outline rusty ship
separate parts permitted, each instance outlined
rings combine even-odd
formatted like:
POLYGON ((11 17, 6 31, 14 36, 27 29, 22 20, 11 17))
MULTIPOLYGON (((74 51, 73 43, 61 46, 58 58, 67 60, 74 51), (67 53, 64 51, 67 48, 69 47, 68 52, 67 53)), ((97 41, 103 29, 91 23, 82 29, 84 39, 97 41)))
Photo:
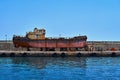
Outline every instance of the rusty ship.
POLYGON ((23 37, 14 35, 13 38, 13 43, 16 48, 22 47, 23 48, 27 48, 25 49, 30 50, 30 48, 38 48, 42 51, 66 51, 71 50, 69 51, 75 50, 73 51, 83 50, 87 50, 87 41, 86 43, 87 39, 87 36, 77 36, 70 38, 58 37, 60 38, 53 38, 45 37, 46 31, 47 30, 43 29, 34 28, 34 30, 30 32, 27 32, 25 36, 23 37))

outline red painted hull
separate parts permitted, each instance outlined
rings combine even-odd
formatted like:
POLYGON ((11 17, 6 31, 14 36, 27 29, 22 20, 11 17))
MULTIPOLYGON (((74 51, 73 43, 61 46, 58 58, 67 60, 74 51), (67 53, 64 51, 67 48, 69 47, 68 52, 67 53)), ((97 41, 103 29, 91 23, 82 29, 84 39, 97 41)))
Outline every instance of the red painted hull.
POLYGON ((55 43, 51 43, 47 42, 46 43, 36 42, 30 42, 26 43, 31 47, 38 48, 42 47, 45 48, 62 48, 60 47, 65 48, 69 47, 68 48, 70 47, 71 48, 76 47, 74 48, 80 47, 81 48, 85 46, 86 46, 86 42, 84 41, 80 41, 82 42, 77 42, 65 43, 59 42, 55 43))
POLYGON ((73 39, 75 38, 71 39, 59 39, 61 38, 57 39, 52 39, 38 40, 31 40, 25 37, 13 37, 13 42, 15 46, 15 47, 19 47, 34 48, 83 48, 87 46, 86 39, 88 38, 82 39, 73 39))

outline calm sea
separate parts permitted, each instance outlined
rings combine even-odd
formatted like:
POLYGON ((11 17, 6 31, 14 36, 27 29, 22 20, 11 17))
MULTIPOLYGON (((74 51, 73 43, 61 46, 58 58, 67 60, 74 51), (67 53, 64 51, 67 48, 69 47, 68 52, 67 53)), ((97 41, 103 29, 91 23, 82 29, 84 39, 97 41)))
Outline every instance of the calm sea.
POLYGON ((0 80, 120 80, 120 57, 79 57, 81 58, 73 57, 60 58, 48 57, 11 57, 13 58, 7 57, 0 57, 0 80))

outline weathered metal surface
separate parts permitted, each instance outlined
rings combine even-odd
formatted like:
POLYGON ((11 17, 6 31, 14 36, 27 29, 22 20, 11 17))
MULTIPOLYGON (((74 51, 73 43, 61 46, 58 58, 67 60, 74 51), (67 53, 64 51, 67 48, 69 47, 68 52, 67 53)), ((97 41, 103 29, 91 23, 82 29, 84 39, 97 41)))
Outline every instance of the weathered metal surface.
POLYGON ((13 42, 15 46, 15 47, 19 47, 34 48, 84 48, 87 46, 86 39, 87 41, 87 36, 76 36, 72 38, 48 38, 42 39, 44 38, 40 39, 41 34, 42 35, 45 35, 45 30, 44 29, 40 30, 35 29, 34 32, 31 32, 27 33, 25 37, 15 36, 13 38, 13 42), (37 38, 34 37, 35 35, 36 37, 37 38))
POLYGON ((44 47, 53 48, 61 48, 62 46, 62 48, 66 47, 67 48, 72 48, 73 47, 78 48, 76 47, 81 48, 87 46, 86 41, 73 41, 73 42, 68 40, 64 41, 52 40, 54 41, 51 40, 50 42, 49 40, 45 41, 32 41, 34 40, 30 41, 32 40, 26 41, 22 40, 24 41, 16 40, 14 42, 13 40, 15 47, 19 46, 17 47, 34 47, 37 48, 42 47, 46 48, 44 47))
POLYGON ((45 42, 25 42, 28 43, 29 47, 40 48, 40 47, 45 48, 45 42))

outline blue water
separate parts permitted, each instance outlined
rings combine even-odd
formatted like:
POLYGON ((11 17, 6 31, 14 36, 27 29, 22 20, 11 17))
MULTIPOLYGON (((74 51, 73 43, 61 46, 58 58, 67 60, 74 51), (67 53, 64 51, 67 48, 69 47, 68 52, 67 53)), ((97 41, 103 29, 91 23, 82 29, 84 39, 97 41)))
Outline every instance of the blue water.
POLYGON ((83 57, 79 58, 75 57, 60 58, 48 57, 11 57, 13 58, 7 57, 0 57, 0 80, 120 80, 120 57, 83 57))

